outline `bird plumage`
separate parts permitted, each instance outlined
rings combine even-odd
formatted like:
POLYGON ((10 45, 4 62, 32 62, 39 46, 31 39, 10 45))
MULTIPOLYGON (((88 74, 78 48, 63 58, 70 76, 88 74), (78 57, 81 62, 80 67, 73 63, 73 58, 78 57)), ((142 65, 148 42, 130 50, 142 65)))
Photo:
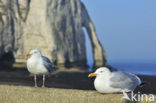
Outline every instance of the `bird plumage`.
POLYGON ((125 91, 126 92, 134 91, 134 90, 137 86, 141 84, 141 82, 140 78, 135 75, 131 73, 127 73, 118 71, 113 71, 111 72, 108 68, 104 67, 100 67, 102 68, 98 68, 94 73, 89 74, 89 77, 96 76, 95 80, 94 81, 94 86, 97 91, 101 93, 108 93, 121 92, 125 91))
POLYGON ((141 82, 139 78, 135 75, 130 73, 120 72, 112 72, 112 75, 110 79, 111 83, 110 86, 114 88, 119 88, 124 90, 124 89, 128 91, 133 91, 136 87, 137 86, 141 84, 141 82))
POLYGON ((52 63, 51 62, 47 57, 43 56, 42 55, 40 50, 38 49, 34 49, 32 50, 26 55, 30 57, 28 58, 27 63, 27 68, 30 73, 34 74, 35 87, 37 87, 36 79, 37 79, 36 75, 43 75, 43 86, 44 88, 45 75, 55 70, 54 69, 52 66, 52 63))
POLYGON ((42 56, 43 62, 44 67, 45 66, 49 73, 50 72, 51 72, 55 71, 53 66, 52 65, 51 61, 46 57, 44 56, 42 56))

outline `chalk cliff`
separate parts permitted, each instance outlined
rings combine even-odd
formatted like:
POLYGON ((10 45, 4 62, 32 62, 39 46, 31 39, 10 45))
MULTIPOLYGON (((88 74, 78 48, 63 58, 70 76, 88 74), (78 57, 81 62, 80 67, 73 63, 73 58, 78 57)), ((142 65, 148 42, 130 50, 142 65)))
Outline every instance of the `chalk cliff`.
POLYGON ((97 37, 96 33, 95 28, 91 20, 83 3, 79 0, 0 0, 0 59, 5 53, 12 52, 16 61, 19 62, 25 62, 26 58, 25 59, 25 54, 31 49, 36 48, 40 49, 44 55, 50 58, 54 64, 62 64, 66 66, 70 65, 81 66, 86 66, 86 53, 85 40, 85 36, 82 28, 84 27, 86 30, 91 42, 94 59, 94 66, 101 66, 106 64, 106 57, 104 49, 100 43, 97 37))

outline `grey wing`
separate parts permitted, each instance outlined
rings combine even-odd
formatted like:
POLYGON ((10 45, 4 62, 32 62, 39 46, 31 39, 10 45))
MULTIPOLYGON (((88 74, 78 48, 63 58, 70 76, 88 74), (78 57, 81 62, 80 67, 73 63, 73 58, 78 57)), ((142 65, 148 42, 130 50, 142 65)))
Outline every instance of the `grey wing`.
POLYGON ((119 72, 115 72, 111 75, 113 76, 110 78, 111 83, 110 86, 114 88, 128 89, 131 90, 135 89, 136 86, 139 85, 140 80, 139 82, 138 78, 136 78, 136 76, 132 74, 128 73, 119 72))
POLYGON ((42 56, 43 61, 43 65, 47 68, 45 69, 48 69, 49 72, 51 72, 55 71, 50 60, 46 57, 44 56, 42 56))

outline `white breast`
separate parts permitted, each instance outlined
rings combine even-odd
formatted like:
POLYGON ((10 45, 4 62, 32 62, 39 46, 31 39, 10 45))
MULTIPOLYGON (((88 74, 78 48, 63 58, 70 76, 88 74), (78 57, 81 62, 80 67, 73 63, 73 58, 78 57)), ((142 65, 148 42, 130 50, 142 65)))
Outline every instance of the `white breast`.
POLYGON ((35 74, 44 74, 48 73, 48 71, 44 66, 42 62, 42 58, 40 57, 38 58, 34 57, 30 57, 27 61, 27 68, 30 73, 35 74))
POLYGON ((122 91, 119 89, 117 89, 110 87, 109 78, 108 76, 103 76, 101 77, 96 77, 95 82, 94 80, 94 85, 96 90, 101 93, 110 93, 122 91))

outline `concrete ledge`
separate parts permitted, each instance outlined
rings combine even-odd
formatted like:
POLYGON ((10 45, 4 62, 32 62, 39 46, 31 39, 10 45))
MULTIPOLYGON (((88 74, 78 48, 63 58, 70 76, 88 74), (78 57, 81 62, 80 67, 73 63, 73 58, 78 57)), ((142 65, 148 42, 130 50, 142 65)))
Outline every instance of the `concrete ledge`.
MULTIPOLYGON (((149 103, 145 101, 141 102, 133 102, 127 101, 123 99, 121 99, 123 95, 121 94, 102 94, 95 92, 97 91, 86 90, 82 90, 66 89, 48 88, 36 88, 25 86, 14 86, 4 85, 0 85, 0 103, 149 103)), ((150 103, 152 103, 151 101, 150 103)), ((154 101, 153 103, 155 103, 154 101)), ((155 97, 156 99, 156 96, 155 97)))

